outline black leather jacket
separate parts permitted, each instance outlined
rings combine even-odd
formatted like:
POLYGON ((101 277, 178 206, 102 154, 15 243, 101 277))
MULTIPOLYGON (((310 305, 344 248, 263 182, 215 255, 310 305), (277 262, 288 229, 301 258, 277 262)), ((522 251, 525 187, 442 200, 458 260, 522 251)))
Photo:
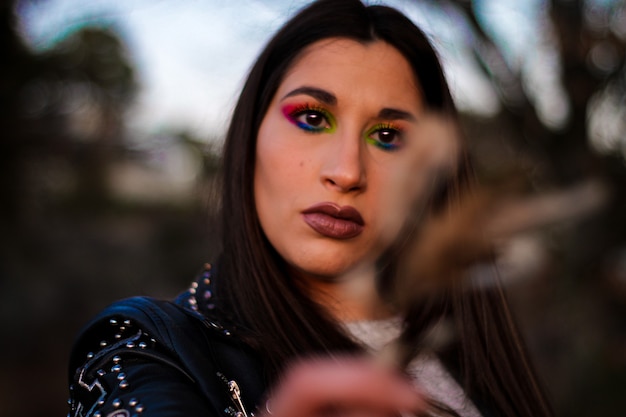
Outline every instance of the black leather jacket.
POLYGON ((174 302, 162 301, 144 297, 131 298, 116 303, 107 308, 86 326, 79 336, 71 355, 69 367, 70 393, 70 417, 129 417, 133 416, 168 417, 179 416, 194 417, 222 416, 243 417, 252 415, 263 401, 265 389, 259 360, 251 349, 233 336, 230 331, 217 322, 208 320, 198 309, 211 307, 210 272, 208 268, 188 291, 174 302), (202 303, 197 302, 196 295, 202 292, 202 303))
MULTIPOLYGON (((264 378, 262 362, 252 349, 216 320, 206 318, 213 317, 212 267, 208 266, 187 292, 172 302, 143 297, 137 297, 117 302, 104 310, 82 330, 71 354, 69 366, 70 398, 70 417, 219 417, 250 417, 265 404, 266 383, 264 378)), ((474 402, 485 417, 497 415, 474 398, 474 402)))

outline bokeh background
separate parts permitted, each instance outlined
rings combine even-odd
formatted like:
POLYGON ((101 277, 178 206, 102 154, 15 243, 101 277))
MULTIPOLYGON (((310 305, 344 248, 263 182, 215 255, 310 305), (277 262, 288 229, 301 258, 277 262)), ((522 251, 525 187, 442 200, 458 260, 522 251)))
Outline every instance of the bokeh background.
MULTIPOLYGON (((214 196, 220 149, 227 120, 248 67, 270 34, 307 0, 213 0, 178 2, 174 0, 4 0, 0 10, 0 417, 34 417, 66 414, 66 361, 76 331, 95 313, 115 299, 140 294, 170 298, 185 288, 201 265, 215 256, 214 196)), ((611 198, 601 210, 585 218, 557 224, 519 236, 511 243, 518 268, 505 282, 514 311, 560 416, 623 416, 626 409, 626 8, 624 0, 389 0, 424 28, 442 56, 481 180, 489 184, 512 178, 529 193, 555 191, 594 177, 611 190, 611 198)))

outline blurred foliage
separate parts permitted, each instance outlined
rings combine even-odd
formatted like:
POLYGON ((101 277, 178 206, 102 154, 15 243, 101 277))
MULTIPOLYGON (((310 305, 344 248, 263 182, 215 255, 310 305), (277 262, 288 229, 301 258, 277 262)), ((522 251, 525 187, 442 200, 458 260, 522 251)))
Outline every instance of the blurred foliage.
MULTIPOLYGON (((176 199, 129 199, 120 197, 112 177, 133 174, 142 192, 146 174, 155 184, 159 170, 167 161, 160 149, 138 149, 125 126, 126 111, 132 104, 140 84, 122 38, 113 27, 77 27, 45 53, 36 53, 25 47, 16 30, 13 1, 0 4, 0 158, 0 321, 4 333, 0 351, 0 416, 33 416, 65 413, 65 366, 72 339, 80 325, 112 299, 138 294, 171 297, 185 286, 197 268, 216 251, 207 203, 215 206, 216 173, 219 165, 218 151, 185 131, 168 132, 160 146, 179 150, 183 161, 200 160, 199 174, 193 186, 186 185, 176 199), (45 387, 32 402, 32 380, 45 387)), ((541 374, 555 400, 558 416, 621 415, 626 407, 626 201, 626 101, 626 5, 624 1, 553 0, 546 3, 547 12, 542 35, 557 53, 554 70, 567 102, 568 115, 558 127, 542 119, 538 101, 527 85, 523 66, 512 64, 476 14, 477 0, 421 0, 441 10, 453 10, 462 16, 472 32, 470 45, 477 63, 498 93, 502 107, 492 118, 463 114, 462 119, 481 180, 488 183, 522 182, 528 192, 556 189, 590 177, 602 179, 612 190, 612 201, 600 213, 581 222, 562 225, 543 231, 541 237, 548 260, 530 279, 508 284, 510 297, 541 374), (593 145, 593 137, 603 139, 604 146, 593 145)), ((156 192, 167 193, 165 182, 157 182, 156 192)))
MULTIPOLYGON (((146 165, 146 156, 132 147, 123 120, 138 90, 135 69, 123 41, 112 27, 85 27, 72 30, 47 52, 36 53, 27 48, 18 35, 12 1, 0 4, 0 49, 3 57, 0 66, 0 255, 0 319, 3 335, 0 345, 0 416, 66 415, 66 364, 73 338, 82 324, 112 300, 139 293, 169 298, 185 286, 212 249, 203 199, 189 199, 182 202, 126 200, 115 195, 111 179, 123 166, 146 165), (42 388, 34 395, 33 381, 42 388)), ((188 134, 171 134, 173 144, 201 155, 207 173, 215 173, 216 157, 204 152, 201 141, 188 134)), ((195 185, 198 195, 208 194, 205 182, 195 185)), ((153 171, 158 173, 160 152, 157 148, 153 171)))
POLYGON ((135 75, 126 55, 123 44, 116 34, 106 29, 86 28, 70 34, 50 51, 42 54, 34 54, 26 48, 14 30, 14 19, 11 7, 4 5, 2 11, 2 45, 5 63, 2 67, 2 94, 0 122, 3 131, 0 170, 2 181, 2 213, 11 219, 17 219, 26 214, 31 203, 24 200, 33 196, 23 190, 30 188, 29 181, 38 179, 29 177, 32 163, 45 170, 45 164, 61 162, 71 171, 68 175, 73 180, 77 199, 96 206, 106 197, 105 172, 107 163, 119 153, 124 139, 122 121, 123 111, 130 103, 136 91, 135 75))

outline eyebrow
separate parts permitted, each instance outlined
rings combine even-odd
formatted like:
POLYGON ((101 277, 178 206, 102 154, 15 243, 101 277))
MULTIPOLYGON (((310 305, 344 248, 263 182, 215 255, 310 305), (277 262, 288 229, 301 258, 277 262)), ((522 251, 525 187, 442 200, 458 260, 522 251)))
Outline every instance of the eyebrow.
MULTIPOLYGON (((302 86, 291 91, 284 96, 283 99, 301 94, 308 95, 328 105, 335 106, 338 100, 335 95, 325 90, 316 87, 306 86, 302 86)), ((391 108, 384 108, 380 110, 378 117, 379 119, 388 120, 399 120, 416 121, 416 117, 409 112, 402 110, 391 108)))
POLYGON ((379 112, 378 117, 379 119, 390 120, 399 120, 416 121, 416 117, 412 114, 406 111, 390 108, 384 108, 379 112))
POLYGON ((319 88, 307 86, 303 86, 293 90, 285 95, 283 99, 293 96, 303 94, 308 95, 328 105, 333 106, 337 104, 337 99, 335 95, 325 90, 319 88))

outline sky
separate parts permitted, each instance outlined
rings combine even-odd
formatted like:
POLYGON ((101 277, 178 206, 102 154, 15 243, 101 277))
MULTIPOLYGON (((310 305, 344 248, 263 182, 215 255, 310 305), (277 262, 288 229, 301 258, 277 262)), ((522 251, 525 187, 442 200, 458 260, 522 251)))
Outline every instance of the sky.
MULTIPOLYGON (((117 29, 129 50, 131 59, 137 71, 141 89, 127 121, 131 129, 147 134, 169 129, 185 129, 202 137, 219 136, 224 130, 245 76, 254 59, 274 31, 309 0, 184 0, 32 0, 23 2, 19 10, 19 29, 28 45, 35 50, 45 50, 77 28, 90 25, 111 26, 117 29)), ((434 9, 423 2, 389 0, 382 3, 399 8, 425 30, 440 53, 457 105, 463 110, 486 115, 494 113, 499 105, 496 93, 478 69, 466 46, 469 33, 453 10, 434 9)), ((543 0, 475 0, 480 18, 497 38, 511 64, 519 66, 535 59, 545 60, 541 53, 541 40, 536 37, 543 0)), ((545 71, 536 71, 535 88, 539 91, 553 84, 551 80, 540 80, 545 71)), ((558 99, 558 94, 550 94, 551 100, 558 99)))

